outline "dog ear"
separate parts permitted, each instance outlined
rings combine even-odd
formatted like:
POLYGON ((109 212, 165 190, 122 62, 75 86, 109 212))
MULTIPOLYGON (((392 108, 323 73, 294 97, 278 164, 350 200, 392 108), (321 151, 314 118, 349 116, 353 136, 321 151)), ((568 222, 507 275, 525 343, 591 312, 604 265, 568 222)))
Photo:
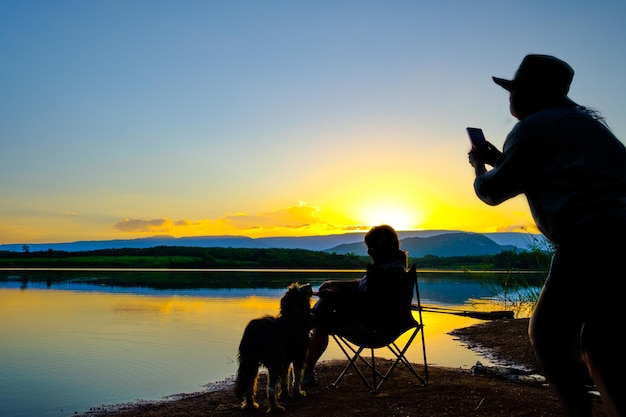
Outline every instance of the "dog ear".
POLYGON ((300 289, 306 293, 310 295, 312 295, 313 292, 312 287, 310 283, 308 283, 300 286, 300 289))
POLYGON ((283 317, 300 317, 305 313, 308 315, 310 311, 310 301, 312 294, 312 289, 310 285, 302 286, 296 282, 289 285, 288 289, 280 300, 280 311, 279 315, 283 317))

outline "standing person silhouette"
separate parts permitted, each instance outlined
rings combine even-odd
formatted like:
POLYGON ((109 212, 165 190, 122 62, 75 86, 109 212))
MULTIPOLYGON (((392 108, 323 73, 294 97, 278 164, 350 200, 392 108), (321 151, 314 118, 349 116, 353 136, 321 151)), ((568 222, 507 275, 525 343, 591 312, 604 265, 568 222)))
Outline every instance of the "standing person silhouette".
POLYGON ((475 170, 474 188, 478 198, 490 205, 497 205, 517 195, 525 194, 537 227, 556 247, 547 277, 530 320, 529 335, 539 366, 571 417, 589 417, 593 415, 592 404, 587 385, 590 376, 600 392, 605 407, 611 416, 626 416, 626 362, 622 345, 621 305, 624 301, 621 286, 625 276, 623 259, 626 252, 626 149, 605 124, 603 118, 596 112, 576 104, 567 95, 575 71, 566 62, 549 55, 526 55, 512 80, 493 77, 494 82, 510 92, 510 113, 519 120, 506 138, 501 152, 488 142, 483 149, 471 149, 468 160, 475 170), (487 171, 486 164, 493 167, 487 171))
POLYGON ((355 328, 361 320, 385 320, 387 316, 392 316, 403 306, 402 299, 404 292, 403 278, 407 275, 408 253, 400 249, 400 241, 397 233, 389 224, 372 227, 363 238, 373 263, 367 265, 366 272, 362 278, 353 280, 329 280, 322 283, 318 290, 319 299, 312 309, 313 325, 309 350, 305 363, 302 384, 311 385, 316 383, 314 368, 317 362, 328 346, 330 332, 337 329, 349 330, 355 328))

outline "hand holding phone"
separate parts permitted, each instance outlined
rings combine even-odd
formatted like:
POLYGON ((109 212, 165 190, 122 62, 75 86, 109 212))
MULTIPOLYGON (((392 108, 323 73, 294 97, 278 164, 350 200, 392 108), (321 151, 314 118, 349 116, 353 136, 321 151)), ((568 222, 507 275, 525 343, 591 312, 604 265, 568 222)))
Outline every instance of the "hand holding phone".
POLYGON ((486 140, 482 130, 483 129, 471 127, 466 128, 469 138, 470 142, 474 150, 484 149, 486 146, 486 140))

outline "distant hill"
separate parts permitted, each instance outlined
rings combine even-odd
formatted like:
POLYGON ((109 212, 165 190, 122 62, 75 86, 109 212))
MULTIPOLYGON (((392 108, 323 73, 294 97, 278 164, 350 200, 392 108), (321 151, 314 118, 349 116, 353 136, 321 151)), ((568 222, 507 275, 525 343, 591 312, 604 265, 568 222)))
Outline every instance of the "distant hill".
MULTIPOLYGON (((463 232, 453 232, 427 237, 409 237, 401 240, 401 248, 408 251, 410 256, 415 257, 422 257, 428 255, 441 256, 439 257, 462 256, 491 255, 500 253, 503 251, 516 249, 515 245, 499 245, 491 239, 482 234, 463 232)), ((341 244, 334 248, 329 249, 325 252, 333 252, 339 254, 346 254, 351 253, 363 256, 367 256, 367 250, 366 245, 362 242, 357 243, 341 244)))
MULTIPOLYGON (((157 236, 144 238, 121 240, 85 241, 39 244, 26 244, 31 252, 53 250, 72 252, 105 249, 138 248, 148 248, 158 246, 223 247, 238 248, 269 248, 302 249, 340 253, 366 254, 363 239, 365 232, 320 236, 253 238, 238 236, 211 236, 174 238, 170 236, 157 236)), ((528 250, 536 239, 545 239, 540 235, 521 233, 497 233, 481 234, 448 230, 430 230, 428 231, 400 231, 399 235, 402 240, 403 249, 408 250, 411 256, 420 257, 426 254, 438 256, 473 255, 493 254, 512 249, 528 250)), ((0 244, 0 250, 18 252, 22 252, 24 244, 0 244)))

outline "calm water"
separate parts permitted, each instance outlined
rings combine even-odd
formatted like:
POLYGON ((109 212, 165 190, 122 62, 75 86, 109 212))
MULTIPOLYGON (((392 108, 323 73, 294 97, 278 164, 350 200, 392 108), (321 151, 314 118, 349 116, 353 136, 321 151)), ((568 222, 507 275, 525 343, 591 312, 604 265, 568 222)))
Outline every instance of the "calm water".
MULTIPOLYGON (((98 406, 142 400, 157 400, 172 395, 206 390, 210 384, 230 378, 236 371, 236 350, 244 327, 251 318, 278 312, 278 301, 290 281, 311 282, 315 287, 325 279, 342 277, 355 278, 362 274, 354 271, 337 274, 322 272, 218 272, 202 271, 190 272, 110 271, 4 271, 0 274, 0 417, 66 417, 98 406), (159 282, 159 289, 136 285, 131 287, 109 284, 127 278, 129 273, 145 282, 159 282)), ((420 273, 421 303, 431 306, 486 310, 501 309, 493 302, 494 288, 462 274, 420 273)), ((478 360, 488 364, 488 360, 477 356, 446 333, 481 321, 476 319, 449 314, 423 313, 428 363, 434 365, 469 368, 478 360)), ((343 357, 332 341, 322 360, 343 357)), ((408 358, 420 363, 421 348, 415 341, 408 358)))

